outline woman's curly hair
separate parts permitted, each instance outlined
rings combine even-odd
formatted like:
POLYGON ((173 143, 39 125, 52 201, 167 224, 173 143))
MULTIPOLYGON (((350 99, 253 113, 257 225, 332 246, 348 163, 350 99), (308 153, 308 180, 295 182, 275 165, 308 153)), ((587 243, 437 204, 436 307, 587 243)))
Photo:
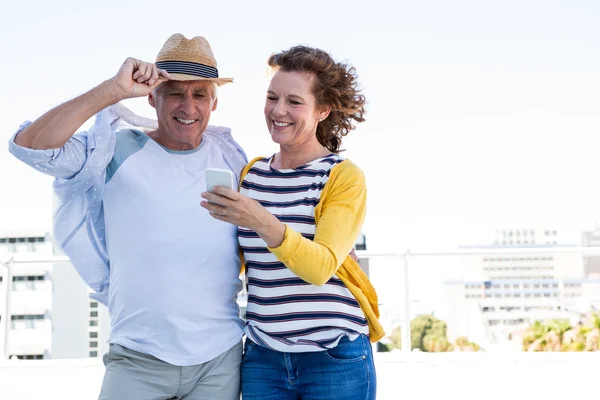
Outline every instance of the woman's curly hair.
POLYGON ((355 128, 354 124, 365 121, 364 116, 365 112, 364 105, 366 101, 365 96, 361 94, 358 86, 356 69, 347 63, 336 63, 328 53, 322 50, 305 46, 295 46, 285 51, 271 55, 268 60, 268 65, 272 68, 290 72, 295 71, 315 74, 314 85, 312 92, 316 99, 317 106, 331 106, 331 111, 328 117, 318 124, 316 136, 320 144, 333 153, 340 153, 342 138, 355 128))

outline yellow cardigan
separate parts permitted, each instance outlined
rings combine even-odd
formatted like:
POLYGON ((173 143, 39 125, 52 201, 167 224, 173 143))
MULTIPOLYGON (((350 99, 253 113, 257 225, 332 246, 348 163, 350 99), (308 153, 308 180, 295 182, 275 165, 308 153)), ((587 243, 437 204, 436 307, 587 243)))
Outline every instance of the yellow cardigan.
MULTIPOLYGON (((314 240, 307 239, 286 225, 284 240, 278 248, 268 248, 284 265, 306 282, 317 285, 323 285, 335 274, 343 282, 359 303, 368 321, 370 341, 375 343, 385 335, 384 330, 378 319, 379 313, 377 295, 375 290, 367 276, 349 254, 362 227, 366 211, 366 187, 364 173, 348 159, 332 167, 328 181, 321 192, 320 201, 315 210, 316 230, 314 240)), ((252 165, 263 157, 253 159, 243 170, 240 179, 240 185, 252 165)), ((242 271, 246 270, 242 256, 242 271)))

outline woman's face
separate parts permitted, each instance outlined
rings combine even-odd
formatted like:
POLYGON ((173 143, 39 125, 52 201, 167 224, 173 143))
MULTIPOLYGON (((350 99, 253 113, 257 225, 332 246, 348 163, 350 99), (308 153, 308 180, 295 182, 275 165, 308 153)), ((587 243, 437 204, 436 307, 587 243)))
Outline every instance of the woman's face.
POLYGON ((316 139, 316 130, 320 119, 326 117, 325 113, 317 107, 316 100, 312 92, 315 76, 310 73, 292 71, 288 72, 279 70, 272 77, 267 93, 264 111, 266 122, 273 141, 283 146, 297 146, 316 139))

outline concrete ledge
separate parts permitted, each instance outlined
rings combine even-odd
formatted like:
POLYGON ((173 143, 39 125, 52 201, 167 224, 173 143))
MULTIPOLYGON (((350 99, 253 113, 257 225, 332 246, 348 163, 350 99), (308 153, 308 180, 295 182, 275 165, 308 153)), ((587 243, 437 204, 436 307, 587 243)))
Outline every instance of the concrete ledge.
MULTIPOLYGON (((376 353, 378 381, 378 400, 394 400, 411 398, 440 400, 456 396, 462 399, 517 399, 536 398, 557 399, 566 397, 585 396, 592 399, 597 393, 594 388, 597 380, 597 369, 600 364, 600 352, 592 353, 501 353, 491 352, 469 353, 405 353, 376 353)), ((77 360, 13 360, 0 363, 0 399, 75 399, 80 400, 97 399, 105 369, 100 359, 81 359, 77 360)))

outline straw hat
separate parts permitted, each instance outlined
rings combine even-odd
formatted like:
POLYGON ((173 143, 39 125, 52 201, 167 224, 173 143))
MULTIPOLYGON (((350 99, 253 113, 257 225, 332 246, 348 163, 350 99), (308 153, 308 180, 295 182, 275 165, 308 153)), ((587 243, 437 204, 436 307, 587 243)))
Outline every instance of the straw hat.
POLYGON ((219 78, 217 67, 217 63, 208 42, 205 38, 200 36, 189 39, 178 33, 171 36, 165 43, 157 55, 155 64, 158 68, 166 70, 170 75, 172 80, 180 81, 203 80, 215 81, 220 86, 224 84, 232 82, 234 78, 219 78))

